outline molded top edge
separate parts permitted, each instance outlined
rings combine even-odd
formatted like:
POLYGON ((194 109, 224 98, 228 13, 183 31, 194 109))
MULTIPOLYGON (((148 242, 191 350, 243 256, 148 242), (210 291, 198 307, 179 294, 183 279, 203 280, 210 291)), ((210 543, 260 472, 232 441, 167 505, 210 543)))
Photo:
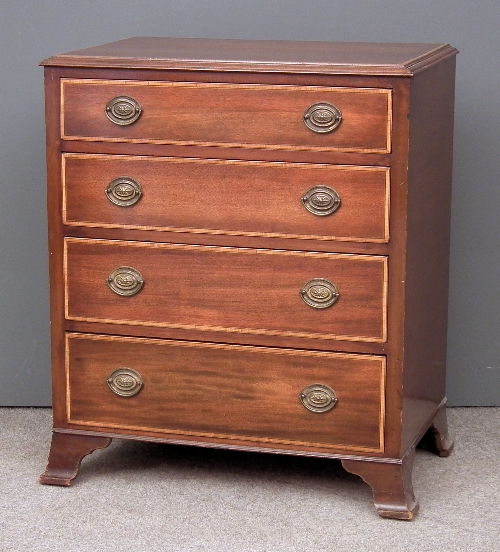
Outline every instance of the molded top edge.
POLYGON ((115 42, 53 56, 40 63, 44 66, 109 68, 176 70, 189 70, 301 73, 311 73, 355 75, 411 76, 459 52, 448 44, 382 43, 355 43, 300 41, 267 41, 253 40, 134 37, 115 42))

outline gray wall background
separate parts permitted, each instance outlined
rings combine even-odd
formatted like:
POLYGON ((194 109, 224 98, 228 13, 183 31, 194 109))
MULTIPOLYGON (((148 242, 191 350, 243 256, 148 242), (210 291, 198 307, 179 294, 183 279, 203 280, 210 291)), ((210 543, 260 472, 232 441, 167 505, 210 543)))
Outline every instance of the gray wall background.
POLYGON ((153 36, 354 41, 450 43, 459 49, 457 75, 455 153, 452 228, 447 394, 451 405, 500 405, 500 218, 498 214, 500 203, 500 107, 500 11, 498 0, 387 0, 210 0, 101 0, 97 1, 59 0, 0 0, 0 406, 50 406, 49 330, 45 184, 43 72, 36 64, 51 55, 133 36, 153 36))

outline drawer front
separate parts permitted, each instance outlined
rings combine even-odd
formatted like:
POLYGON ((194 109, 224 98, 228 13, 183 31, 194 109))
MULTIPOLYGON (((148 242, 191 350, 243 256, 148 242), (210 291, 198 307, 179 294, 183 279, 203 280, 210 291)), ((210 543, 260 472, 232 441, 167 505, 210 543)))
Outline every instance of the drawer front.
POLYGON ((61 131, 63 139, 76 140, 212 145, 231 147, 247 147, 330 151, 332 150, 383 153, 390 152, 391 136, 391 91, 384 89, 367 89, 277 85, 253 85, 176 82, 153 82, 62 79, 61 131), (303 122, 309 106, 327 102, 341 111, 341 121, 335 130, 325 133, 312 130, 303 122), (131 121, 139 114, 138 118, 130 124, 118 124, 105 114, 116 109, 113 103, 124 97, 123 112, 132 111, 131 121), (138 107, 130 107, 130 99, 134 100, 138 107))
POLYGON ((245 333, 369 341, 386 341, 386 257, 293 251, 280 251, 208 246, 130 242, 67 238, 65 245, 66 315, 68 319, 126 324, 245 333), (123 296, 113 291, 121 286, 138 292, 133 295, 123 296), (121 267, 132 267, 140 276, 127 276, 121 267), (325 308, 330 300, 336 299, 332 284, 336 285, 339 296, 335 303, 325 308), (140 289, 139 280, 144 282, 140 289))
POLYGON ((377 167, 355 167, 323 165, 121 156, 65 154, 63 158, 64 222, 69 225, 162 230, 166 231, 308 239, 380 242, 388 242, 389 192, 389 169, 377 167))
MULTIPOLYGON (((259 348, 194 342, 169 341, 79 334, 69 334, 67 340, 68 419, 70 423, 113 428, 120 430, 156 431, 183 436, 238 440, 268 444, 286 444, 383 452, 385 357, 342 354, 286 349, 259 348), (327 386, 334 391, 337 401, 333 408, 320 412, 312 411, 305 407, 299 397, 305 388, 317 383, 327 386), (115 369, 134 369, 143 384, 134 396, 122 396, 112 391, 116 378, 108 385, 108 380, 115 369)), ((133 385, 128 385, 126 380, 118 383, 118 390, 128 387, 134 393, 133 385)), ((308 405, 321 402, 321 396, 316 395, 308 405)))

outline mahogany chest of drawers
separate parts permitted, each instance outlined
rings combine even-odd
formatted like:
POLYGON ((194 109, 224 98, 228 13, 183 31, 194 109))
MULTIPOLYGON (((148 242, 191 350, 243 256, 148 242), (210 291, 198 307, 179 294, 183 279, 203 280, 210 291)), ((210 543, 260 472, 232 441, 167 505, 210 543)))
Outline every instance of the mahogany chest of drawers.
POLYGON ((85 454, 107 446, 113 437, 341 459, 346 470, 358 474, 372 487, 376 508, 381 516, 411 520, 417 508, 410 479, 415 447, 423 440, 445 457, 453 445, 447 434, 444 391, 445 373, 449 230, 454 95, 455 49, 439 44, 386 44, 133 38, 44 60, 46 84, 47 145, 54 428, 48 467, 40 480, 46 484, 70 485, 85 454))

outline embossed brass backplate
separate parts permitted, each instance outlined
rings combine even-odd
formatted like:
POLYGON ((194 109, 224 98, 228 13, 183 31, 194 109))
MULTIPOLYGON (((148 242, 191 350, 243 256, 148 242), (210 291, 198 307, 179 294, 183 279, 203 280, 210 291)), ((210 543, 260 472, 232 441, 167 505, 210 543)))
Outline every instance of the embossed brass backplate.
POLYGON ((105 113, 109 120, 115 124, 122 126, 133 124, 140 116, 142 112, 142 109, 140 105, 135 99, 128 96, 118 96, 111 99, 107 104, 105 109, 105 113))
POLYGON ((328 280, 323 278, 314 278, 305 283, 300 292, 300 296, 307 305, 313 308, 320 309, 328 308, 334 304, 339 297, 339 292, 337 286, 328 280))
POLYGON ((121 207, 128 207, 133 205, 138 202, 142 194, 142 188, 139 182, 130 177, 124 176, 123 177, 119 177, 111 181, 105 191, 106 195, 111 202, 121 207))
POLYGON ((317 383, 308 386, 301 391, 299 398, 305 408, 313 412, 322 413, 330 410, 337 404, 337 397, 335 391, 330 387, 324 384, 317 383))
POLYGON ((310 213, 319 216, 326 216, 332 214, 340 207, 341 201, 339 194, 333 189, 324 185, 317 185, 308 190, 301 199, 304 206, 310 213))
POLYGON ((115 293, 122 296, 131 296, 137 294, 142 288, 144 281, 141 273, 137 270, 131 267, 125 266, 115 268, 106 280, 106 282, 111 290, 115 293))
POLYGON ((342 114, 339 108, 332 104, 327 102, 321 102, 311 105, 305 112, 303 118, 305 125, 311 130, 317 133, 329 133, 336 129, 340 124, 342 120, 342 114))
POLYGON ((141 376, 138 372, 130 368, 124 367, 120 367, 112 372, 107 380, 107 384, 112 391, 119 396, 128 397, 136 395, 141 390, 143 383, 141 376))

